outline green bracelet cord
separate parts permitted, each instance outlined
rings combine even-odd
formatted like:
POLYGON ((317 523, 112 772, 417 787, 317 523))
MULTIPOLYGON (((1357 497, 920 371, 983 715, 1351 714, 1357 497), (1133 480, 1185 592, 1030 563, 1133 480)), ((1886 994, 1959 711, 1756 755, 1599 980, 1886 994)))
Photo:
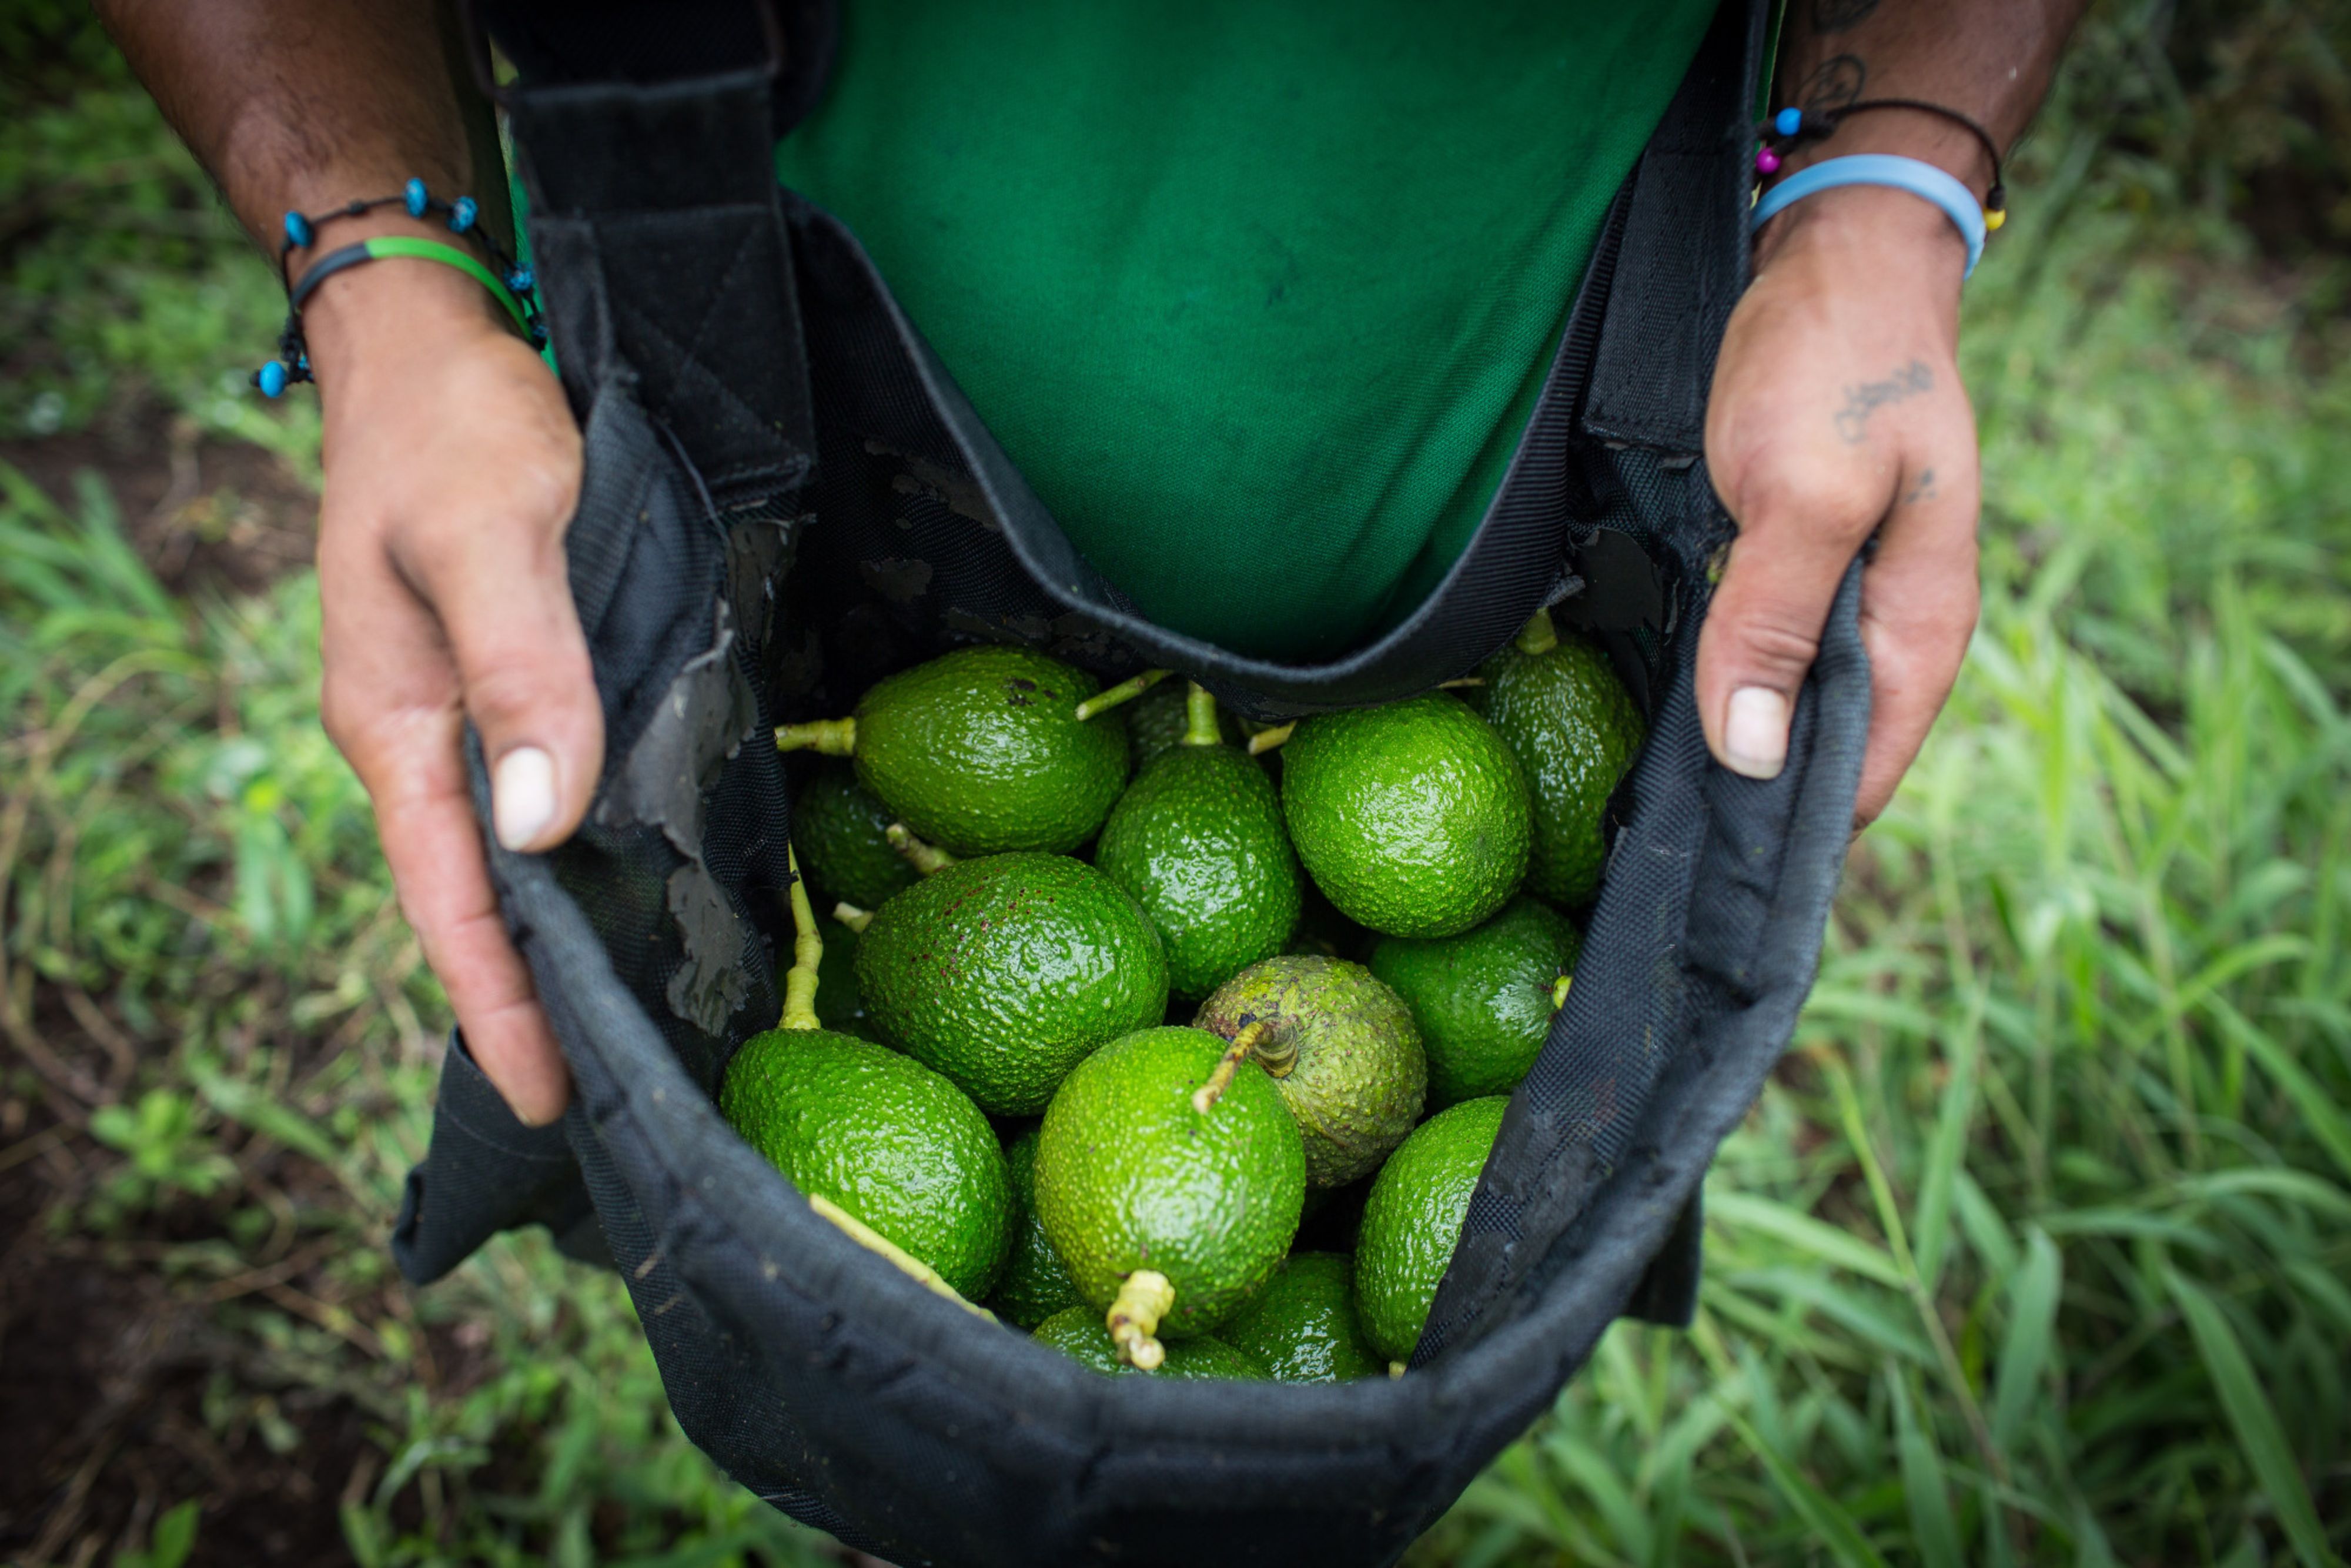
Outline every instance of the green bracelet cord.
MULTIPOLYGON (((367 259, 406 257, 433 260, 463 272, 485 287, 502 306, 518 329, 528 333, 531 325, 519 301, 507 285, 474 256, 454 246, 435 241, 407 236, 379 236, 360 242, 357 248, 367 252, 367 259)), ((307 294, 319 268, 305 277, 298 297, 307 294)))

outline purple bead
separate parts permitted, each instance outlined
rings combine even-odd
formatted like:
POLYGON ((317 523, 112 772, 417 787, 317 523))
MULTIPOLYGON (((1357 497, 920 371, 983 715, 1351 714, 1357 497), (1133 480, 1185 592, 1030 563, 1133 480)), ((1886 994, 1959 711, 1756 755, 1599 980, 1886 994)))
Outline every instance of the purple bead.
POLYGON ((1755 160, 1756 167, 1761 173, 1768 175, 1774 172, 1781 167, 1782 160, 1774 151, 1767 147, 1759 152, 1755 160))

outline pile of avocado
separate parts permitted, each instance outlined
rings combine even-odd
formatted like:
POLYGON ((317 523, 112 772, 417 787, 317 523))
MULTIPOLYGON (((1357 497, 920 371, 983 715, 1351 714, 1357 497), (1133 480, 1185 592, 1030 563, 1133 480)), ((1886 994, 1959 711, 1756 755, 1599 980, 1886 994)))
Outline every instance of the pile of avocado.
POLYGON ((1507 1106, 1565 998, 1581 937, 1566 915, 1597 889, 1605 803, 1642 741, 1641 718, 1604 656, 1538 616, 1516 643, 1454 688, 1249 735, 1199 687, 1151 672, 1103 693, 1092 676, 1023 647, 967 647, 879 682, 847 717, 784 727, 778 747, 806 753, 792 818, 794 949, 782 974, 783 1019, 732 1059, 719 1100, 726 1119, 825 1215, 931 1285, 1103 1372, 1322 1382, 1400 1372, 1414 1350, 1507 1106))

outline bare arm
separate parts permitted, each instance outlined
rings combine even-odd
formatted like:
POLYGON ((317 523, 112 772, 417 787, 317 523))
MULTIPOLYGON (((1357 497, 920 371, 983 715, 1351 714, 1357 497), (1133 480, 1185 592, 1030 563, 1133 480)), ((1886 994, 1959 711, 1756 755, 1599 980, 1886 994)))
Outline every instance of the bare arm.
MULTIPOLYGON (((580 439, 557 383, 479 287, 455 270, 426 260, 389 258, 325 279, 304 312, 325 417, 319 546, 324 723, 369 790, 400 899, 482 1068, 525 1121, 550 1121, 565 1105, 569 1081, 524 967, 507 938, 491 891, 460 750, 465 722, 474 722, 491 762, 496 832, 510 848, 542 850, 568 837, 584 811, 601 764, 601 720, 561 549, 580 486, 580 439)), ((442 195, 474 194, 495 232, 507 230, 504 177, 487 110, 460 68, 444 14, 423 0, 99 0, 99 11, 135 68, 261 246, 275 256, 285 210, 318 211, 397 191, 413 176, 442 195)), ((389 232, 452 236, 394 208, 326 225, 294 269, 359 238, 389 232)))
MULTIPOLYGON (((1974 423, 1955 362, 1964 243, 1942 212, 1904 191, 1849 186, 1801 200, 1757 235, 1755 282, 1734 313, 1719 361, 1708 418, 1708 463, 1718 492, 1740 528, 1700 640, 1697 685, 1701 720, 1715 756, 1737 772, 1771 778, 1784 765, 1789 716, 1846 565, 1874 532, 1879 546, 1864 577, 1863 626, 1873 670, 1873 722, 1856 813, 1865 822, 1882 810, 1949 695, 1977 615, 1976 525, 1980 486, 1974 423)), ((2005 150, 2037 110, 2085 0, 1974 0, 1949 5, 1875 0, 1791 0, 1774 104, 1830 110, 1864 98, 1912 98, 1945 105, 1977 120, 2005 150)), ((1863 113, 1788 159, 1787 172, 1829 158, 1872 152, 1916 157, 1957 175, 1981 198, 1991 182, 1990 161, 1969 131, 1932 114, 1892 110, 1863 113)))

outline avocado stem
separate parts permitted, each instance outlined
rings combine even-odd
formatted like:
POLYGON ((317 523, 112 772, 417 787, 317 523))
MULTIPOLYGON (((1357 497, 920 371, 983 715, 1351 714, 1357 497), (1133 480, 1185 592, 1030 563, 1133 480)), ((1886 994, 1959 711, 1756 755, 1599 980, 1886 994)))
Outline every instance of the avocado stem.
POLYGON ((1186 701, 1187 726, 1181 743, 1187 746, 1205 747, 1221 745, 1222 737, 1214 697, 1197 682, 1189 682, 1186 701))
POLYGON ((789 898, 795 931, 793 962, 785 976, 785 995, 778 1028, 788 1030, 816 1030, 821 1026, 814 1009, 823 946, 805 883, 797 865, 796 849, 788 841, 788 865, 791 877, 789 898))
POLYGON ((1515 640, 1515 644, 1520 651, 1531 656, 1539 656, 1554 649, 1558 644, 1558 637, 1547 608, 1538 608, 1515 640))
POLYGON ((1275 1031, 1274 1020, 1269 1019, 1258 1026, 1264 1031, 1253 1044, 1253 1056, 1259 1065, 1272 1078, 1279 1080, 1288 1077, 1295 1069, 1298 1056, 1295 1030, 1275 1031))
POLYGON ((884 831, 886 841, 922 875, 926 877, 957 862, 957 857, 914 836, 903 821, 893 821, 884 831))
POLYGON ((1563 974, 1558 977, 1552 990, 1552 1009, 1555 1012, 1563 1007, 1570 992, 1572 982, 1572 976, 1563 974))
POLYGON ((1137 1270, 1125 1277, 1106 1315, 1106 1323, 1120 1359, 1144 1372, 1154 1371, 1165 1362, 1165 1348, 1155 1333, 1161 1322, 1173 1309, 1176 1292, 1165 1275, 1153 1270, 1137 1270))
POLYGON ((920 1283, 975 1314, 993 1320, 994 1314, 967 1300, 933 1269, 823 1196, 809 1192, 807 1197, 811 1209, 835 1225, 862 1245, 885 1258, 920 1283))
POLYGON ((842 901, 839 901, 831 913, 834 920, 853 933, 862 935, 874 917, 873 913, 842 901))
MULTIPOLYGON (((1195 1113, 1205 1115, 1218 1102, 1230 1084, 1241 1061, 1249 1056, 1270 1028, 1268 1020, 1253 1019, 1241 1027, 1230 1039, 1230 1042, 1207 1080, 1193 1094, 1191 1103, 1195 1113)), ((1290 1054, 1293 1062, 1295 1053, 1293 1048, 1290 1054)))
POLYGON ((1276 749, 1290 740, 1297 727, 1297 720, 1262 730, 1250 737, 1246 748, 1250 756, 1256 756, 1276 749))
POLYGON ((1082 722, 1135 698, 1172 673, 1165 668, 1145 671, 1079 703, 1074 710, 1076 718, 1082 722))
POLYGON ((774 732, 778 751, 810 750, 827 756, 848 757, 854 753, 857 721, 853 715, 843 718, 817 720, 778 727, 774 732))

